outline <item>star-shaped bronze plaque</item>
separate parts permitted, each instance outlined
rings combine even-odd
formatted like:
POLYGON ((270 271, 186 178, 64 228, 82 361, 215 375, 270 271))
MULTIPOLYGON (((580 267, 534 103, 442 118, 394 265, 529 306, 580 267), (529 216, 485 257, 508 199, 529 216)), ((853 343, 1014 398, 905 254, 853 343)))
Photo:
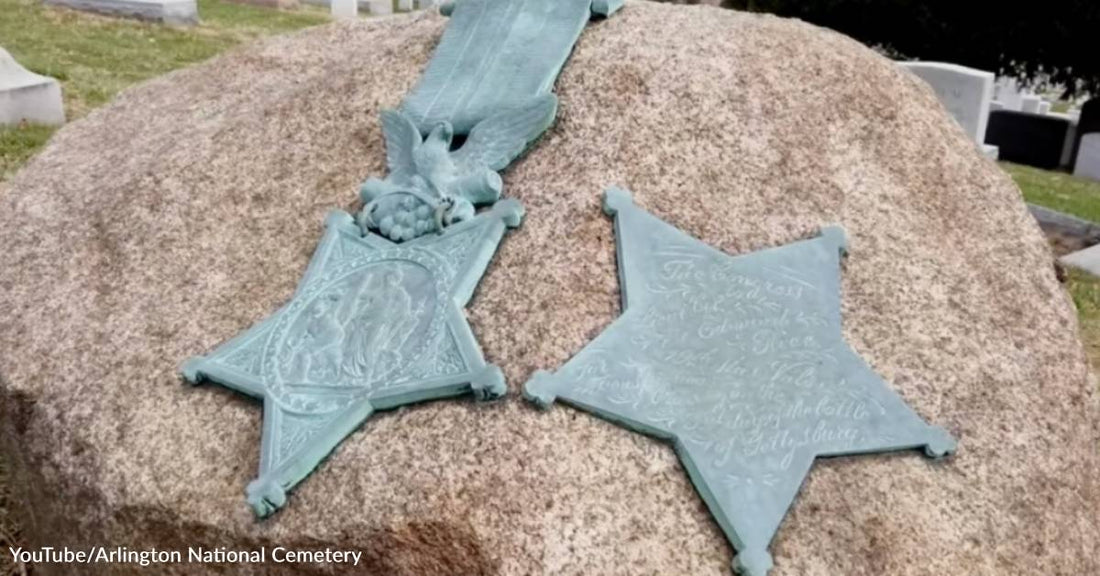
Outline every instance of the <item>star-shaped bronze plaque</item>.
POLYGON ((740 256, 729 256, 693 238, 635 206, 628 191, 613 188, 605 194, 605 211, 615 219, 623 314, 553 375, 540 371, 525 386, 525 396, 544 408, 558 399, 640 432, 671 441, 691 480, 738 553, 734 569, 747 576, 764 576, 773 564, 767 548, 816 457, 923 448, 926 454, 938 458, 954 451, 956 442, 944 429, 928 425, 848 346, 842 335, 840 305, 840 260, 847 244, 841 227, 825 227, 819 237, 740 256))
POLYGON ((195 383, 207 380, 264 400, 264 421, 259 476, 247 489, 248 502, 259 517, 267 516, 285 505, 287 492, 305 478, 330 452, 374 412, 421 401, 454 396, 472 391, 479 399, 500 397, 507 390, 500 368, 486 363, 462 310, 471 297, 507 227, 518 227, 524 210, 516 200, 504 200, 479 216, 443 231, 397 245, 375 234, 363 235, 351 216, 337 210, 327 218, 327 229, 293 298, 273 315, 207 355, 188 360, 181 369, 186 380, 195 383))

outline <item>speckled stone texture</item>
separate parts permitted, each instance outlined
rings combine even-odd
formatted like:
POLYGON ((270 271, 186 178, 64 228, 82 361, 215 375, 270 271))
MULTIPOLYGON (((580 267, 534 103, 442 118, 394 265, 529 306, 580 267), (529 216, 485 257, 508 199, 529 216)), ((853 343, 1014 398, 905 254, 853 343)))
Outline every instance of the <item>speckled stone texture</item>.
MULTIPOLYGON (((3 449, 13 460, 28 545, 253 546, 361 548, 365 562, 343 575, 726 575, 733 554, 667 446, 563 406, 542 414, 514 393, 535 368, 556 369, 619 313, 612 224, 600 211, 600 193, 609 183, 627 186, 644 209, 730 253, 744 253, 810 236, 824 223, 841 223, 850 234, 850 255, 842 275, 846 335, 855 349, 928 421, 945 426, 961 440, 958 456, 937 463, 915 453, 819 461, 773 543, 777 576, 1100 574, 1100 438, 1097 395, 1078 339, 1072 305, 1056 281, 1049 251, 1011 180, 975 148, 921 81, 846 37, 794 21, 714 9, 631 2, 619 15, 588 27, 558 83, 560 118, 533 152, 504 173, 505 193, 527 205, 526 224, 505 239, 468 312, 489 361, 502 365, 514 394, 498 404, 444 401, 377 415, 296 491, 286 511, 258 524, 243 500, 243 489, 258 467, 260 404, 215 387, 189 388, 175 374, 178 363, 235 335, 288 300, 334 206, 353 209, 359 181, 385 167, 378 110, 396 105, 418 78, 446 22, 432 13, 337 24, 255 45, 129 90, 114 103, 63 129, 0 198, 0 354, 3 449)), ((299 567, 240 568, 232 573, 321 574, 336 571, 306 564, 299 567)), ((81 567, 81 574, 146 574, 138 566, 81 567)), ((210 573, 214 567, 158 566, 157 574, 210 573)))

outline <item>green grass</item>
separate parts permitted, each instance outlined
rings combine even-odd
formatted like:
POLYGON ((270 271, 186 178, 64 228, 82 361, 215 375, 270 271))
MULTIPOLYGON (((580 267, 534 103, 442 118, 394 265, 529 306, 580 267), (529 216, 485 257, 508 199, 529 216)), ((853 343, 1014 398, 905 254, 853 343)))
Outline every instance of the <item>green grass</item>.
POLYGON ((1083 272, 1071 269, 1067 286, 1077 309, 1081 337, 1091 364, 1095 370, 1100 370, 1100 279, 1083 272))
MULTIPOLYGON (((1050 171, 1010 163, 1002 162, 1001 167, 1016 181, 1026 201, 1100 223, 1100 182, 1074 177, 1066 173, 1050 171)), ((1069 270, 1067 288, 1077 308, 1081 337, 1094 369, 1100 369, 1100 279, 1076 270, 1069 270)))
POLYGON ((4 181, 9 177, 46 143, 54 131, 52 127, 36 125, 21 125, 16 127, 6 128, 0 128, 0 182, 4 181))
MULTIPOLYGON (((56 78, 61 82, 67 118, 71 121, 106 103, 120 91, 133 84, 206 59, 249 40, 262 36, 283 33, 327 22, 329 18, 323 9, 308 6, 296 11, 282 11, 215 0, 198 0, 201 25, 185 28, 176 28, 155 24, 103 17, 70 10, 45 7, 37 0, 0 0, 0 43, 25 67, 32 71, 56 78)), ((15 128, 0 128, 0 182, 5 180, 44 144, 52 130, 46 127, 24 126, 15 128)))
POLYGON ((1100 182, 1075 177, 1066 173, 1049 171, 1010 163, 1002 162, 1001 166, 1016 181, 1026 201, 1096 222, 1100 222, 1100 182))
POLYGON ((1071 107, 1071 102, 1064 100, 1058 100, 1051 103, 1051 112, 1062 113, 1068 112, 1071 107))

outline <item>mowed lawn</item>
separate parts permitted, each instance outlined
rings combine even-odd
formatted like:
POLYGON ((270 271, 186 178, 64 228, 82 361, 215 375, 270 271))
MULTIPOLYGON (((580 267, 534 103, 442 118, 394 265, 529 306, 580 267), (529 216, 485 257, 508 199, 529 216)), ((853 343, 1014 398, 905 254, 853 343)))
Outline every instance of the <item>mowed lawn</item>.
MULTIPOLYGON (((1095 222, 1100 223, 1100 182, 1079 178, 1066 173, 1049 171, 1002 161, 1001 166, 1017 183, 1026 201, 1095 222)), ((1067 286, 1077 307, 1082 339, 1089 354, 1094 369, 1100 369, 1100 279, 1071 269, 1067 286)))
MULTIPOLYGON (((71 121, 102 105, 127 86, 209 58, 232 47, 261 36, 283 33, 327 22, 329 18, 323 9, 308 7, 293 11, 282 11, 215 0, 198 0, 201 25, 188 28, 179 28, 97 16, 75 11, 44 7, 39 0, 0 0, 0 45, 12 54, 18 62, 31 71, 56 78, 61 82, 67 118, 71 121)), ((53 130, 43 126, 26 125, 13 128, 0 128, 0 182, 5 180, 47 141, 53 130)))

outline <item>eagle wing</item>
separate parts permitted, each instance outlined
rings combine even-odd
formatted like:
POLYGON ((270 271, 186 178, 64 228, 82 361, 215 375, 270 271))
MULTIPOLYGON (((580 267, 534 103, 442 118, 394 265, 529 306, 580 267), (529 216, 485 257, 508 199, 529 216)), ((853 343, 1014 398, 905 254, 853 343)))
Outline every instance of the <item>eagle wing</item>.
POLYGON ((382 110, 381 115, 382 126, 385 138, 387 162, 390 173, 388 177, 391 181, 402 183, 406 182, 416 175, 416 168, 414 160, 414 153, 422 142, 421 135, 412 120, 397 110, 382 110))
POLYGON ((464 145, 451 156, 461 173, 486 168, 496 171, 502 170, 525 150, 529 143, 533 141, 551 125, 556 114, 558 101, 555 95, 548 93, 533 98, 521 106, 503 111, 483 120, 472 129, 464 145))

